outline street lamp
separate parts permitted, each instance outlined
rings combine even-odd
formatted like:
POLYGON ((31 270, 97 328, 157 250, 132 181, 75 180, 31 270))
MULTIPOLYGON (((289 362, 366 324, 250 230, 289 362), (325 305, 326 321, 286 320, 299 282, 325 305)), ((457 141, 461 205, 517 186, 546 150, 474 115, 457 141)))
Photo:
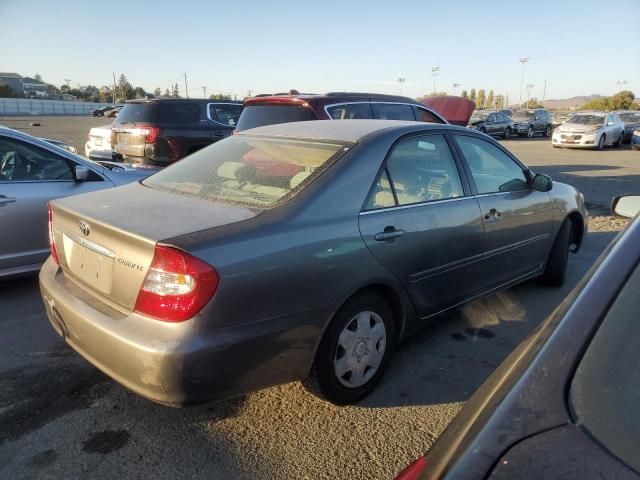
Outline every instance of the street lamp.
POLYGON ((524 73, 525 65, 530 59, 530 57, 520 57, 518 62, 522 63, 522 73, 521 77, 520 96, 519 103, 521 107, 522 105, 522 93, 524 77, 524 73))
POLYGON ((457 83, 453 83, 454 93, 454 95, 457 95, 457 91, 458 87, 462 84, 457 83))
POLYGON ((399 76, 398 81, 400 85, 400 95, 404 94, 403 93, 403 85, 406 81, 406 78, 404 77, 400 77, 399 76))
POLYGON ((433 92, 435 95, 436 91, 436 86, 435 77, 439 74, 440 68, 441 67, 436 66, 431 68, 432 75, 433 79, 433 92))

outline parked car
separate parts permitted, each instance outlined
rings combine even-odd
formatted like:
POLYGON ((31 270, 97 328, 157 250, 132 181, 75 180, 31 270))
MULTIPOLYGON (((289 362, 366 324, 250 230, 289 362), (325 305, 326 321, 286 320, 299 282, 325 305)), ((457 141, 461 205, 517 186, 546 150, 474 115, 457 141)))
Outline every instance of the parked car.
POLYGON ((97 164, 35 137, 7 128, 0 128, 0 278, 6 278, 39 270, 42 264, 49 255, 47 236, 47 202, 55 198, 108 188, 143 178, 153 172, 143 171, 113 172, 97 164))
POLYGON ((631 145, 632 149, 636 150, 640 150, 640 129, 636 129, 633 133, 631 141, 631 145))
POLYGON ((45 138, 40 137, 40 141, 41 140, 73 153, 77 153, 77 149, 68 143, 53 139, 45 138))
POLYGON ((539 133, 546 137, 551 136, 552 130, 552 118, 551 113, 543 109, 534 109, 530 110, 519 110, 514 113, 512 117, 515 131, 521 136, 525 136, 531 138, 537 133, 539 133))
MULTIPOLYGON (((640 331, 637 327, 637 315, 640 309, 640 221, 636 219, 613 242, 600 257, 587 275, 553 314, 538 327, 499 367, 476 392, 427 454, 398 476, 397 480, 457 479, 640 479, 640 410, 640 379, 636 367, 640 359, 637 346, 640 342, 640 331)), ((615 199, 613 209, 619 215, 632 218, 640 209, 640 196, 625 196, 615 199)))
POLYGON ((113 108, 108 110, 104 112, 103 116, 107 117, 114 118, 118 115, 123 108, 125 106, 121 105, 118 105, 113 108))
POLYGON ((567 121, 574 113, 572 112, 553 112, 552 115, 552 129, 554 130, 559 126, 567 121))
POLYGON ((624 136, 624 124, 615 113, 595 112, 576 113, 561 126, 553 131, 552 142, 553 147, 588 148, 602 150, 607 145, 611 145, 618 148, 621 144, 624 136))
POLYGON ((640 129, 640 111, 618 111, 614 112, 620 119, 624 124, 624 136, 623 143, 630 143, 634 131, 640 129))
POLYGON ((512 120, 501 112, 489 111, 484 111, 480 110, 473 113, 469 122, 468 127, 490 135, 496 135, 501 136, 506 139, 510 137, 514 128, 514 124, 512 120))
POLYGON ((114 109, 117 105, 112 105, 110 106, 104 106, 97 109, 91 111, 91 112, 88 113, 93 116, 104 116, 105 113, 110 110, 114 109))
POLYGON ((457 117, 459 106, 466 115, 462 124, 466 125, 473 110, 467 108, 468 100, 461 97, 450 97, 447 106, 450 111, 440 112, 434 108, 406 97, 389 95, 362 93, 332 92, 325 94, 302 94, 294 93, 288 94, 262 95, 246 99, 243 112, 238 122, 237 131, 268 125, 295 121, 373 119, 418 121, 444 124, 448 123, 445 115, 450 113, 452 117, 457 117))
POLYGON ((112 124, 90 128, 87 141, 85 145, 85 156, 90 159, 95 160, 112 160, 113 154, 111 146, 111 132, 112 124))
POLYGON ((112 126, 111 144, 114 151, 114 160, 123 160, 149 165, 166 166, 208 145, 231 135, 237 125, 242 109, 242 104, 238 102, 200 99, 146 99, 128 101, 112 126))
POLYGON ((277 384, 304 379, 308 389, 337 404, 354 403, 369 393, 383 374, 397 341, 410 335, 430 318, 484 294, 539 276, 553 286, 564 282, 568 253, 580 247, 588 220, 583 196, 574 188, 533 172, 492 138, 462 127, 411 121, 356 120, 348 122, 312 121, 265 126, 237 134, 200 151, 142 181, 121 188, 50 202, 52 254, 40 272, 41 291, 51 325, 87 360, 134 392, 162 404, 183 405, 235 396, 277 384), (271 159, 266 173, 250 159, 255 150, 271 159), (270 170, 289 170, 288 179, 273 177, 270 170))

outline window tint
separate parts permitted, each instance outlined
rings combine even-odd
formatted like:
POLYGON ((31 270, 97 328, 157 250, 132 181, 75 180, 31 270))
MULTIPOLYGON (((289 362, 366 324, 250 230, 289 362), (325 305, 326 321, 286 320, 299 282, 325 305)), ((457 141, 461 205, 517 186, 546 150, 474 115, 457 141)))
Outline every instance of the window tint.
POLYGON ((335 105, 334 106, 326 107, 330 117, 334 120, 361 119, 372 119, 373 115, 370 103, 355 103, 351 104, 335 105))
POLYGON ((311 108, 293 105, 251 105, 244 108, 237 124, 237 130, 244 130, 261 126, 284 123, 302 121, 315 120, 316 116, 311 108))
POLYGON ((74 178, 69 162, 62 157, 45 149, 16 140, 0 137, 0 182, 13 181, 71 180, 74 178))
POLYGON ((387 173, 385 168, 381 174, 377 181, 371 194, 367 206, 367 210, 371 210, 376 209, 395 206, 395 201, 387 173))
POLYGON ((430 135, 406 139, 395 146, 387 161, 387 170, 400 205, 404 205, 416 203, 463 196, 463 189, 456 165, 444 136, 440 135, 430 135))
POLYGON ((422 108, 417 107, 413 107, 414 109, 415 119, 418 121, 432 123, 437 123, 441 124, 443 122, 438 118, 427 110, 422 108))
POLYGON ((199 123, 201 116, 200 111, 201 107, 199 103, 193 102, 172 101, 156 102, 129 103, 124 106, 118 115, 117 120, 118 123, 128 122, 133 123, 143 122, 173 124, 184 124, 199 123))
POLYGON ((485 140, 473 137, 458 135, 456 140, 460 147, 470 169, 479 194, 522 190, 527 188, 527 179, 521 167, 505 153, 497 147, 485 140))
POLYGON ((242 105, 226 104, 209 104, 209 117, 213 120, 228 126, 236 126, 242 111, 242 105))
POLYGON ((415 119, 412 106, 408 105, 395 104, 391 103, 372 103, 373 115, 374 119, 397 120, 407 120, 414 121, 415 119))
POLYGON ((495 122, 496 120, 496 115, 494 114, 490 114, 488 117, 487 121, 490 122, 495 122))
POLYGON ((501 113, 496 113, 495 116, 496 114, 497 121, 502 122, 508 122, 508 120, 506 116, 501 113))

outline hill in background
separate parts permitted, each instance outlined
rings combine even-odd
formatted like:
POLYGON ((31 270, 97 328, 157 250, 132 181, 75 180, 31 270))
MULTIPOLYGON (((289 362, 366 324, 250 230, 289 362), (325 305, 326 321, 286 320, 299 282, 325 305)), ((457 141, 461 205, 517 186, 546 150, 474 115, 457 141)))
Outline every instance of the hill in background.
POLYGON ((549 99, 544 101, 543 104, 545 108, 557 110, 569 110, 580 109, 584 105, 589 102, 593 100, 603 98, 603 95, 594 94, 587 96, 578 96, 566 99, 549 99))

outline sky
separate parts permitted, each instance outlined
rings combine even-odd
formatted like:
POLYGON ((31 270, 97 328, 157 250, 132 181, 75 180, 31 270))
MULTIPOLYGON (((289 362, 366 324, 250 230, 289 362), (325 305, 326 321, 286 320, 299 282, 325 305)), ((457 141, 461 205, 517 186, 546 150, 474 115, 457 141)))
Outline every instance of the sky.
POLYGON ((68 78, 72 86, 113 84, 113 74, 125 74, 133 86, 142 86, 145 90, 164 89, 177 82, 183 96, 185 89, 183 73, 187 74, 189 96, 203 96, 203 85, 208 93, 231 93, 243 98, 248 93, 272 93, 296 89, 302 92, 361 91, 421 96, 434 90, 455 93, 453 83, 461 84, 456 90, 476 88, 507 95, 511 103, 519 102, 522 68, 519 58, 529 57, 524 73, 524 85, 531 85, 531 96, 542 99, 546 79, 546 99, 595 94, 612 95, 620 89, 618 81, 628 81, 626 88, 640 94, 640 0, 618 0, 614 2, 587 0, 538 0, 534 3, 496 0, 312 1, 163 1, 93 2, 69 0, 49 1, 0 0, 0 72, 16 72, 26 77, 39 73, 45 81, 59 86, 68 78), (437 76, 432 76, 432 66, 441 68, 437 76))

